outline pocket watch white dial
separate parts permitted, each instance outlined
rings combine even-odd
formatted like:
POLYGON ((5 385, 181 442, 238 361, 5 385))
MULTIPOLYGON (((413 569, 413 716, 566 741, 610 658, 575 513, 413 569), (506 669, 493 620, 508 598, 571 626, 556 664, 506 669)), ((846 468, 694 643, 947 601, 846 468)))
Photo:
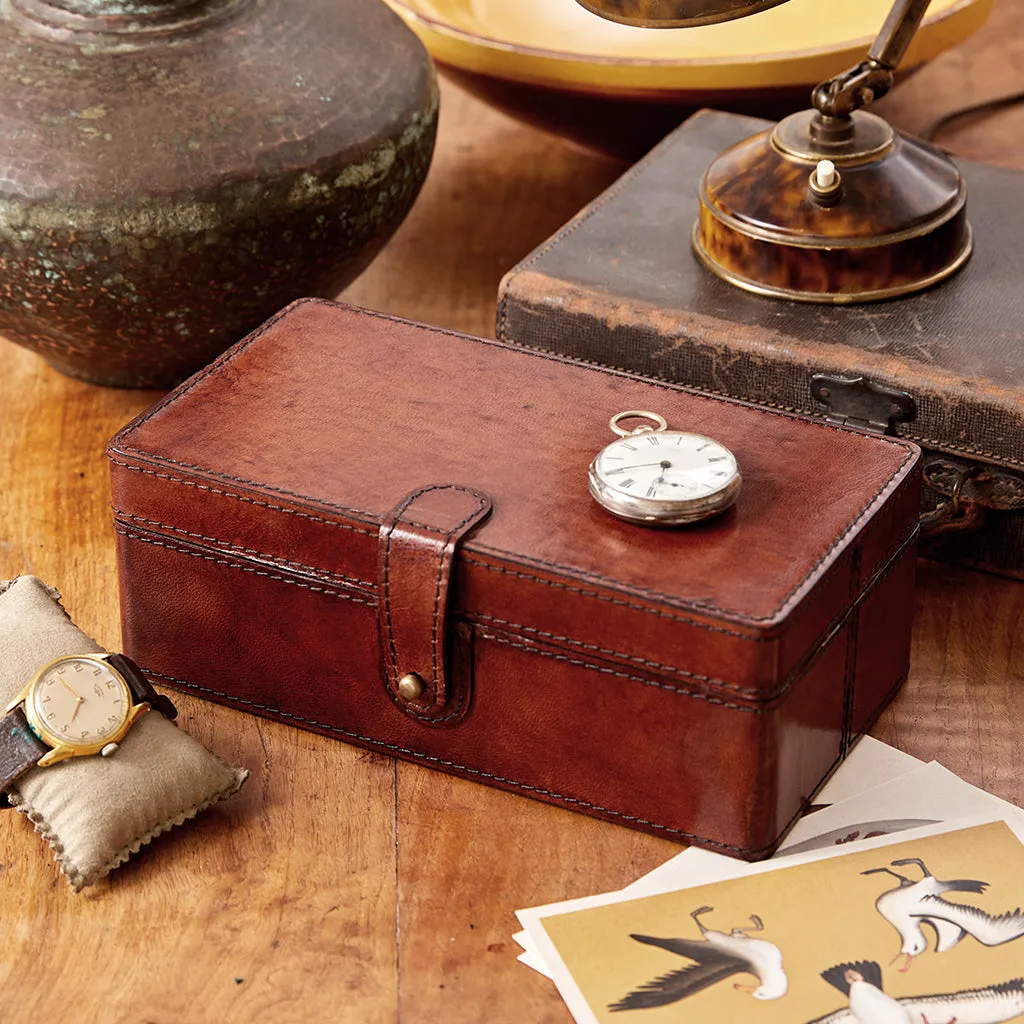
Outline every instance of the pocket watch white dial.
POLYGON ((682 525, 699 521, 721 513, 735 502, 741 486, 741 475, 735 455, 721 443, 705 436, 668 429, 666 419, 655 413, 631 409, 613 416, 608 425, 620 437, 599 452, 590 465, 589 486, 592 496, 611 513, 627 521, 658 526, 682 525), (650 422, 629 431, 620 426, 620 422, 628 419, 642 419, 650 422))

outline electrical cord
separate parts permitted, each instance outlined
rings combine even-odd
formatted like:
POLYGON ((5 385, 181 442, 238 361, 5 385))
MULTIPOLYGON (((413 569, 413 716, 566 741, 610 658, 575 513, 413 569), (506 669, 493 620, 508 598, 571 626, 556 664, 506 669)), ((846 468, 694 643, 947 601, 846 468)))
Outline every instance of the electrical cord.
POLYGON ((976 115, 987 116, 1017 104, 1024 101, 1024 90, 1007 95, 979 102, 945 114, 929 124, 919 133, 919 137, 929 141, 934 141, 939 134, 944 131, 953 123, 964 118, 976 115))

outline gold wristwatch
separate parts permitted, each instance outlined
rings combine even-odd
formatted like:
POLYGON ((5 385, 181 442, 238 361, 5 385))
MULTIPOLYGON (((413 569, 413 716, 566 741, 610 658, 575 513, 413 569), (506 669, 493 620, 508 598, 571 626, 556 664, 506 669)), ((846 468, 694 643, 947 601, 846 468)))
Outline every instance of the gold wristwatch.
POLYGON ((38 671, 24 689, 7 707, 5 716, 0 722, 0 792, 34 766, 44 767, 72 757, 113 754, 133 723, 148 711, 154 708, 171 720, 177 715, 176 709, 169 699, 155 691, 140 669, 124 655, 100 653, 63 656, 48 663, 38 671))

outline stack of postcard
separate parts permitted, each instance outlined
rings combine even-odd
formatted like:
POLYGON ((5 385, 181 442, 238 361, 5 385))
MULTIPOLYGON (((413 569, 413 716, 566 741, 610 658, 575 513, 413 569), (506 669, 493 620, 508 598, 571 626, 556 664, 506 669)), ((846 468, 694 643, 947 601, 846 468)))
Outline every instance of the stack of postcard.
POLYGON ((690 848, 623 890, 516 912, 525 930, 514 937, 525 949, 519 960, 552 978, 577 1022, 828 1024, 987 1024, 1024 1018, 1024 811, 964 782, 936 762, 926 764, 866 737, 820 793, 814 811, 801 818, 773 859, 753 865, 690 848))

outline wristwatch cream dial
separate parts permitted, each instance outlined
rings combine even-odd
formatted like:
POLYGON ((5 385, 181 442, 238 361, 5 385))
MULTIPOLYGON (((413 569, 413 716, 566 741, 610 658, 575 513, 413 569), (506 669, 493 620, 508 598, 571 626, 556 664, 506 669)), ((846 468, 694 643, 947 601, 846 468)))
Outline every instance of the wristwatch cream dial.
POLYGON ((127 684, 102 661, 83 658, 68 658, 45 670, 35 683, 25 703, 26 716, 33 729, 45 740, 60 743, 70 747, 94 747, 114 736, 126 723, 132 702, 127 684))
POLYGON ((611 513, 627 521, 657 526, 685 525, 716 515, 734 503, 742 483, 737 459, 724 445, 706 436, 668 429, 665 419, 656 413, 635 410, 615 415, 608 426, 621 437, 601 450, 590 464, 589 488, 593 497, 611 513), (621 420, 653 421, 657 427, 641 427, 629 433, 619 425, 621 420))

